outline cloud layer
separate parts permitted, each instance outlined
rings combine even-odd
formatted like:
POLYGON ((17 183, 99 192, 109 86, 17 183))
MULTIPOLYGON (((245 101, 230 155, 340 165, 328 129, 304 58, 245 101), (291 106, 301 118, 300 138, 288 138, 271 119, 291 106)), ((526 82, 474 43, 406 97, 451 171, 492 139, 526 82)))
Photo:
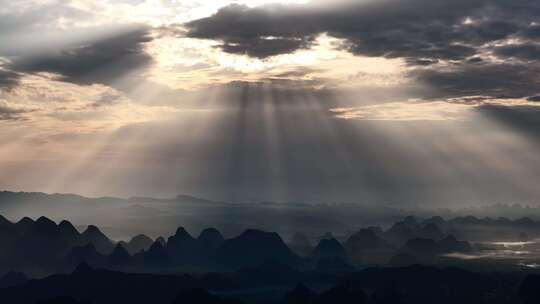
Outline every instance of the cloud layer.
POLYGON ((377 1, 313 1, 304 5, 269 5, 252 8, 240 5, 231 5, 221 9, 215 15, 187 23, 188 37, 221 41, 219 47, 225 52, 261 58, 288 53, 311 47, 316 36, 324 33, 345 40, 342 48, 356 55, 402 59, 413 67, 421 68, 410 75, 440 91, 442 95, 459 96, 487 94, 497 97, 518 96, 522 97, 538 93, 540 48, 539 44, 540 32, 538 21, 540 14, 540 2, 531 0, 504 1, 498 0, 459 0, 455 1, 437 0, 377 1))

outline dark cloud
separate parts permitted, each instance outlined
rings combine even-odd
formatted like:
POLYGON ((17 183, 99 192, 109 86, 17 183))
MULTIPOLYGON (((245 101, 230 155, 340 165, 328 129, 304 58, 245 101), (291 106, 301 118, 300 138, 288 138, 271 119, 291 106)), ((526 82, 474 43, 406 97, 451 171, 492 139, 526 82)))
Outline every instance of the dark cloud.
POLYGON ((519 130, 529 135, 530 140, 538 141, 540 133, 540 107, 536 106, 523 105, 519 106, 489 105, 478 106, 476 110, 481 113, 487 116, 519 130))
POLYGON ((535 43, 527 43, 523 44, 518 44, 508 45, 501 47, 495 49, 495 54, 500 57, 505 58, 513 58, 526 61, 535 61, 540 60, 540 45, 535 43))
POLYGON ((153 60, 144 50, 144 44, 152 40, 147 28, 137 28, 99 40, 89 43, 71 47, 60 51, 15 59, 11 65, 11 69, 25 73, 46 72, 58 74, 61 80, 81 84, 91 84, 95 83, 110 84, 131 72, 149 65, 153 60))
POLYGON ((263 58, 281 54, 291 53, 298 49, 306 48, 312 44, 313 37, 305 39, 299 38, 269 37, 259 38, 235 40, 233 39, 228 41, 220 46, 224 51, 230 53, 245 54, 251 57, 256 57, 263 58))
POLYGON ((4 103, 0 102, 0 121, 15 120, 19 120, 24 119, 23 114, 31 112, 31 110, 24 109, 18 108, 13 107, 4 103))
POLYGON ((529 101, 536 102, 540 102, 540 96, 531 96, 526 99, 529 101))
POLYGON ((431 93, 420 97, 457 97, 469 95, 477 95, 497 97, 524 97, 537 94, 540 90, 540 46, 540 28, 537 24, 540 14, 540 2, 531 0, 504 1, 500 0, 429 0, 331 1, 312 0, 309 4, 289 5, 269 5, 251 8, 243 5, 231 5, 223 8, 214 15, 185 24, 189 37, 221 41, 222 51, 262 58, 309 48, 318 35, 324 33, 344 40, 343 49, 357 55, 404 59, 407 64, 416 68, 409 74, 431 89, 431 93), (511 38, 523 42, 506 46, 502 43, 511 38), (494 54, 499 60, 493 62, 487 54, 494 54))
POLYGON ((527 38, 533 39, 540 38, 540 25, 532 25, 527 28, 523 30, 522 35, 523 36, 527 38))
POLYGON ((417 69, 410 73, 410 76, 435 89, 432 96, 424 96, 427 97, 448 97, 471 96, 489 96, 503 98, 519 98, 537 94, 540 90, 540 66, 520 63, 480 64, 474 64, 467 63, 445 68, 431 68, 417 69))
POLYGON ((17 85, 19 81, 20 76, 19 74, 12 71, 1 69, 0 70, 0 90, 3 89, 8 89, 13 87, 17 85))
POLYGON ((356 54, 392 58, 406 58, 409 62, 423 65, 442 60, 463 60, 476 54, 484 44, 516 35, 534 36, 536 29, 529 25, 539 17, 540 3, 532 0, 503 1, 497 0, 459 0, 455 1, 433 0, 383 0, 381 1, 341 1, 324 4, 324 1, 313 1, 305 5, 270 5, 252 8, 240 5, 231 5, 221 9, 214 16, 186 23, 189 37, 218 40, 224 42, 221 46, 225 52, 244 54, 262 58, 278 54, 289 53, 295 50, 309 47, 314 36, 323 33, 348 41, 346 49, 356 54), (266 40, 270 36, 275 40, 266 40))
POLYGON ((210 17, 186 24, 189 30, 187 36, 195 38, 200 38, 220 40, 224 43, 220 46, 226 52, 238 54, 246 54, 253 57, 263 58, 275 55, 289 53, 299 49, 309 47, 318 32, 318 28, 303 24, 292 25, 294 16, 303 12, 297 9, 292 13, 280 5, 271 5, 260 8, 249 8, 242 5, 234 4, 223 8, 216 14, 210 17))

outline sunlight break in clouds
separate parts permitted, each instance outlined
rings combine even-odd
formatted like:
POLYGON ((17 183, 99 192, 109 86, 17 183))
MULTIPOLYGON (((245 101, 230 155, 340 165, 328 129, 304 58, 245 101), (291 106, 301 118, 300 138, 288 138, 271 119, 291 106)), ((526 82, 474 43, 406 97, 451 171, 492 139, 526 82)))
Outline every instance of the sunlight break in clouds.
POLYGON ((180 192, 240 201, 261 200, 407 202, 466 202, 492 199, 530 201, 539 193, 531 183, 538 177, 538 119, 540 94, 539 27, 536 19, 537 2, 521 0, 515 5, 497 1, 464 0, 452 1, 351 1, 164 1, 152 0, 130 1, 37 0, 33 1, 0 1, 0 118, 2 186, 51 191, 75 191, 94 195, 175 194, 180 192))

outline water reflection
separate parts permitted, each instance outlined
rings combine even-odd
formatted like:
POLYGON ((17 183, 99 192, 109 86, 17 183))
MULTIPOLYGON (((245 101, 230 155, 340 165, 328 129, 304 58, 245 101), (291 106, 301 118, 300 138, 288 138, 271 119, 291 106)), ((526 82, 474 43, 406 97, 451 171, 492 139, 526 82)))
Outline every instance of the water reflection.
POLYGON ((444 255, 447 257, 465 260, 485 259, 502 260, 506 260, 513 261, 513 264, 528 268, 540 268, 540 239, 537 239, 529 241, 504 242, 498 241, 477 243, 476 245, 479 250, 476 254, 463 254, 455 253, 444 255))

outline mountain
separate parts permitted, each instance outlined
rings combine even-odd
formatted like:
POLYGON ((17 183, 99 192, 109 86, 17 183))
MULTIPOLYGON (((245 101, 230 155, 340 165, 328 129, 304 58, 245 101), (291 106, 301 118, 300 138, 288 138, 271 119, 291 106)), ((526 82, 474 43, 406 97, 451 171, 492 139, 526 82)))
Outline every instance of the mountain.
POLYGON ((79 301, 72 297, 58 296, 60 297, 55 297, 50 299, 38 301, 36 304, 90 304, 88 303, 79 301))
POLYGON ((293 267, 276 261, 268 261, 256 266, 243 268, 234 273, 234 279, 244 286, 248 287, 251 286, 283 286, 297 283, 305 278, 304 274, 293 267))
POLYGON ((27 282, 29 280, 28 279, 24 273, 23 273, 11 271, 6 274, 0 278, 0 288, 6 288, 21 285, 27 282))
POLYGON ((218 248, 222 245, 225 240, 223 236, 217 229, 213 228, 208 228, 204 230, 203 230, 197 239, 201 247, 205 249, 206 250, 213 250, 218 248))
POLYGON ((103 254, 111 254, 115 246, 113 242, 94 225, 90 225, 82 234, 81 237, 85 243, 90 243, 94 245, 97 251, 103 254))
POLYGON ((417 233, 417 225, 411 225, 410 220, 409 223, 402 221, 396 223, 389 229, 384 233, 384 239, 385 239, 394 244, 399 246, 405 243, 410 239, 415 237, 417 233))
POLYGON ((320 295, 315 303, 325 303, 354 304, 359 304, 370 303, 370 300, 366 294, 363 290, 355 286, 346 284, 342 284, 331 288, 320 295))
POLYGON ((139 252, 148 250, 152 245, 154 241, 146 235, 140 234, 131 239, 129 242, 123 242, 122 245, 128 252, 130 255, 134 255, 139 252))
POLYGON ((169 237, 166 248, 171 261, 178 265, 184 265, 189 264, 198 259, 199 245, 196 239, 191 236, 183 227, 179 227, 176 232, 173 236, 169 237))
POLYGON ((540 303, 540 275, 536 274, 529 274, 519 286, 519 294, 524 304, 535 304, 540 303))
POLYGON ((365 264, 386 264, 390 258, 395 252, 395 248, 382 238, 377 235, 373 229, 362 229, 350 237, 349 237, 344 245, 348 255, 353 263, 357 265, 365 264))
POLYGON ((69 221, 63 220, 63 222, 62 220, 58 226, 58 227, 62 236, 64 240, 69 242, 73 242, 79 238, 80 234, 77 230, 69 221))
POLYGON ((211 294, 207 291, 198 287, 197 289, 188 289, 180 291, 177 296, 173 303, 174 304, 185 304, 189 303, 204 304, 242 304, 242 302, 238 300, 231 299, 219 297, 211 294))
POLYGON ((166 246, 166 242, 167 243, 165 239, 162 237, 158 237, 155 242, 157 242, 161 244, 162 246, 166 246))
POLYGON ((444 254, 453 253, 471 253, 473 250, 469 243, 465 241, 458 241, 454 236, 450 235, 443 239, 438 241, 430 239, 416 238, 410 240, 401 248, 401 252, 411 255, 424 262, 433 263, 435 259, 444 254))
POLYGON ((438 226, 434 223, 428 223, 422 227, 418 233, 418 237, 436 240, 439 240, 445 237, 445 235, 438 226))
POLYGON ((34 222, 31 218, 27 217, 23 217, 22 219, 18 221, 15 225, 18 232, 24 235, 25 234, 31 229, 32 229, 34 222))
POLYGON ((440 247, 442 252, 445 253, 471 253, 473 250, 469 242, 465 241, 460 241, 456 239, 453 235, 448 235, 447 237, 439 241, 438 244, 440 247))
POLYGON ((401 250, 406 253, 419 257, 424 258, 430 258, 435 257, 443 253, 438 243, 431 239, 416 238, 408 240, 401 250))
POLYGON ((168 254, 164 246, 160 242, 156 241, 152 245, 148 251, 144 254, 143 259, 144 266, 150 269, 156 268, 160 268, 165 267, 170 265, 170 259, 168 254))
POLYGON ((228 267, 237 268, 245 266, 255 266, 263 263, 267 261, 275 261, 289 265, 294 265, 299 262, 299 258, 290 250, 277 233, 273 233, 256 230, 247 230, 239 236, 225 241, 217 250, 214 256, 218 265, 223 265, 228 267))
POLYGON ((345 260, 348 260, 348 256, 346 251, 342 244, 334 238, 329 239, 322 239, 315 248, 312 253, 311 257, 317 261, 323 259, 333 258, 337 258, 345 260))
POLYGON ((389 266, 396 267, 404 267, 419 264, 419 259, 414 255, 402 252, 401 252, 392 256, 388 263, 389 266))
POLYGON ((0 297, 3 303, 34 304, 39 301, 51 299, 58 297, 70 297, 78 301, 84 301, 89 303, 110 304, 126 303, 135 304, 146 304, 150 303, 159 304, 171 304, 176 297, 179 289, 203 287, 203 282, 190 276, 181 276, 138 274, 127 274, 119 272, 93 269, 82 265, 70 274, 59 274, 50 276, 43 279, 29 281, 22 285, 4 289, 0 289, 0 297))
POLYGON ((315 303, 315 300, 317 296, 315 293, 303 284, 299 283, 294 289, 286 294, 283 301, 286 304, 311 304, 315 303))
POLYGON ((346 248, 348 252, 354 252, 366 250, 373 250, 390 247, 387 241, 380 237, 376 235, 374 231, 369 229, 362 229, 350 237, 349 237, 345 244, 345 248, 346 248))
POLYGON ((67 255, 65 256, 64 261, 68 269, 72 269, 78 265, 82 263, 87 263, 95 267, 102 267, 106 265, 106 257, 98 252, 93 244, 89 243, 85 245, 73 247, 67 255))
POLYGON ((107 258, 107 263, 113 267, 118 267, 127 266, 132 260, 130 255, 126 249, 120 244, 117 244, 111 255, 110 254, 107 258))
POLYGON ((313 250, 313 249, 312 245, 309 239, 306 235, 297 232, 293 236, 291 240, 288 245, 295 253, 302 257, 306 257, 310 255, 313 250))

